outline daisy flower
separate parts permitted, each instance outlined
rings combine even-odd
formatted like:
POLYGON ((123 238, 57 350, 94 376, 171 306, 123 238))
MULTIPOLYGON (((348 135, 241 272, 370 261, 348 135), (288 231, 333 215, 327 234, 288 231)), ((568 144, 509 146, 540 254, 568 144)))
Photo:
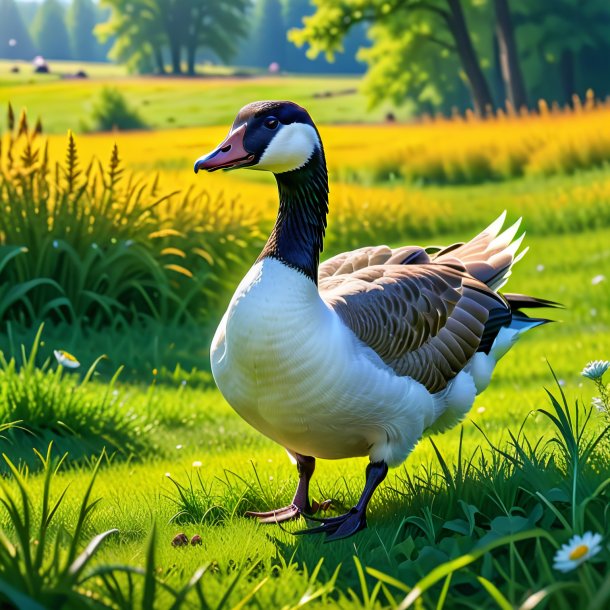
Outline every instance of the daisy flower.
POLYGON ((592 380, 596 380, 601 378, 610 367, 610 362, 603 360, 595 360, 597 361, 592 361, 587 364, 581 373, 581 375, 588 378, 592 380))
POLYGON ((66 368, 77 368, 80 366, 80 362, 71 354, 66 351, 62 350, 54 350, 54 355, 56 359, 59 364, 66 368))
POLYGON ((555 553, 553 568, 564 573, 574 569, 601 551, 602 534, 587 532, 581 536, 575 535, 555 553))

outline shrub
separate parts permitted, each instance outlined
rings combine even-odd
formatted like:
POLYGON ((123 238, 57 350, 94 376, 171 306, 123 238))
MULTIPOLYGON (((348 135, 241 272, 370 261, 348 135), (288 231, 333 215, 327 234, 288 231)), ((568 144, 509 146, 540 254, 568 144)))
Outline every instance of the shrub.
POLYGON ((104 87, 101 91, 98 99, 94 105, 92 112, 93 125, 91 130, 96 131, 127 130, 142 129, 148 127, 136 110, 130 107, 126 99, 117 88, 109 87, 104 87))

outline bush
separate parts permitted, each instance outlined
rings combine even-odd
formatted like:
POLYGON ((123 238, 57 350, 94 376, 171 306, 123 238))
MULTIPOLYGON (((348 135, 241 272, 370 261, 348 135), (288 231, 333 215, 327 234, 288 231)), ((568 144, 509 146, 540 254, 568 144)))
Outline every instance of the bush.
POLYGON ((136 110, 130 107, 126 99, 117 88, 110 87, 104 87, 101 91, 99 97, 92 110, 93 125, 92 130, 97 131, 126 130, 145 129, 147 125, 136 110))

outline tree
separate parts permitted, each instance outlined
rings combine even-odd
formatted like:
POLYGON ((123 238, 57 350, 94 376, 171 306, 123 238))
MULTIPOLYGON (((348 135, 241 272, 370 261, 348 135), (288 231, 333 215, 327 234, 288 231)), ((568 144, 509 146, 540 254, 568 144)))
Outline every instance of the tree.
POLYGON ((244 17, 249 7, 250 0, 236 0, 228 1, 202 0, 191 2, 191 16, 193 23, 193 27, 189 28, 184 42, 187 56, 187 71, 189 75, 195 75, 195 64, 197 51, 201 48, 212 50, 221 61, 228 63, 238 50, 238 42, 247 34, 247 21, 244 17))
POLYGON ((29 33, 18 10, 18 8, 14 0, 0 0, 0 57, 11 59, 31 59, 35 54, 35 50, 29 33))
POLYGON ((109 21, 96 28, 96 33, 103 39, 113 36, 117 39, 110 53, 115 58, 139 67, 154 62, 158 72, 164 72, 164 49, 169 49, 173 74, 182 74, 182 58, 186 52, 189 73, 194 74, 197 53, 202 47, 210 50, 226 62, 236 50, 236 41, 245 34, 246 27, 244 16, 250 0, 104 0, 105 4, 112 9, 109 21))
POLYGON ((407 29, 419 36, 426 44, 440 47, 456 55, 469 87, 476 112, 484 116, 493 105, 491 91, 481 65, 465 16, 465 8, 474 9, 476 3, 469 0, 313 0, 317 9, 315 14, 305 20, 305 27, 300 30, 293 30, 289 35, 290 40, 299 45, 306 43, 310 45, 310 53, 314 56, 321 52, 331 56, 340 49, 345 35, 356 23, 367 22, 378 25, 399 24, 403 29, 407 29), (423 15, 431 25, 418 33, 418 26, 423 15))
POLYGON ((496 23, 496 33, 498 44, 500 67, 507 97, 512 106, 517 109, 527 105, 527 96, 516 43, 511 15, 507 0, 494 0, 496 23))
POLYGON ((65 22, 63 9, 58 0, 44 0, 37 12, 34 23, 32 28, 34 37, 39 51, 45 58, 49 58, 61 60, 71 58, 71 53, 68 34, 65 22))
POLYGON ((524 0, 514 0, 515 28, 521 42, 520 48, 524 70, 534 97, 557 100, 563 103, 570 102, 573 94, 584 95, 587 89, 596 85, 603 86, 604 90, 596 89, 598 94, 608 93, 610 86, 608 80, 608 59, 610 35, 610 6, 606 0, 538 0, 534 3, 524 0))
POLYGON ((99 45, 94 35, 93 31, 96 25, 96 14, 95 7, 92 0, 72 0, 68 14, 67 20, 70 34, 70 39, 73 57, 80 60, 91 61, 98 59, 98 49, 99 45))
POLYGON ((284 9, 280 0, 258 0, 255 11, 252 41, 253 64, 262 67, 266 68, 273 62, 282 62, 286 55, 286 34, 287 30, 284 20, 284 9))

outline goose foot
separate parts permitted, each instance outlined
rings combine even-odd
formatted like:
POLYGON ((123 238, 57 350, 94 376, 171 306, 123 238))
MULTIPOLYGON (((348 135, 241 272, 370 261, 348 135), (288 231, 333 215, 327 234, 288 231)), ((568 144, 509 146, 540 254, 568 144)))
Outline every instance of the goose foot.
POLYGON ((366 512, 369 501, 378 485, 385 479, 389 468, 385 462, 369 463, 366 470, 366 483, 359 501, 351 510, 344 514, 336 517, 321 519, 304 515, 309 519, 320 522, 319 526, 295 532, 296 535, 326 533, 326 542, 346 538, 353 535, 367 527, 366 512))
POLYGON ((327 542, 349 537, 366 528, 367 527, 366 514, 366 510, 360 510, 354 506, 349 512, 337 517, 326 519, 313 519, 321 523, 321 525, 311 528, 294 532, 298 535, 309 534, 325 533, 327 542))
POLYGON ((321 510, 327 510, 331 504, 331 500, 327 500, 321 503, 314 501, 310 504, 309 499, 309 483, 315 469, 315 458, 294 453, 297 463, 297 468, 299 475, 299 479, 298 486, 291 504, 275 510, 264 512, 247 511, 244 516, 258 519, 260 523, 279 523, 295 519, 299 517, 303 514, 315 513, 321 510))

